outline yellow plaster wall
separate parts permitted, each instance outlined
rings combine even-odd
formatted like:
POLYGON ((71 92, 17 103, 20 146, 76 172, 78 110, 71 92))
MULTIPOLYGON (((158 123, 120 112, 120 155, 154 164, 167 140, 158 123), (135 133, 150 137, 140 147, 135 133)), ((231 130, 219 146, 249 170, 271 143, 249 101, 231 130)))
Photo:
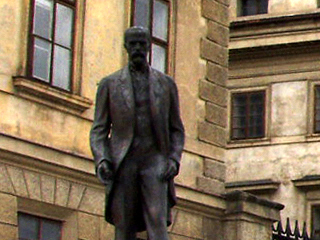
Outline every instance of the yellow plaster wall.
MULTIPOLYGON (((29 141, 91 157, 88 141, 88 135, 91 125, 90 119, 92 119, 94 106, 80 115, 75 115, 62 111, 15 96, 16 90, 13 86, 12 76, 25 76, 27 50, 30 0, 18 1, 12 1, 0 0, 0 32, 1 36, 0 41, 0 95, 1 115, 0 129, 2 133, 22 138, 29 141)), ((97 85, 101 78, 122 67, 125 60, 125 55, 123 49, 123 32, 128 24, 128 0, 115 0, 109 1, 91 0, 89 1, 81 1, 79 5, 85 13, 79 11, 76 17, 80 18, 84 16, 83 27, 83 36, 79 36, 80 30, 77 36, 84 41, 79 44, 77 51, 83 48, 82 59, 77 66, 80 71, 80 78, 81 84, 80 91, 81 95, 94 101, 97 85)))
POLYGON ((123 47, 123 32, 128 26, 128 20, 126 16, 128 12, 128 0, 109 0, 107 1, 95 0, 86 1, 85 22, 83 49, 83 67, 82 90, 83 97, 95 98, 97 83, 104 77, 121 68, 124 64, 126 54, 123 47))

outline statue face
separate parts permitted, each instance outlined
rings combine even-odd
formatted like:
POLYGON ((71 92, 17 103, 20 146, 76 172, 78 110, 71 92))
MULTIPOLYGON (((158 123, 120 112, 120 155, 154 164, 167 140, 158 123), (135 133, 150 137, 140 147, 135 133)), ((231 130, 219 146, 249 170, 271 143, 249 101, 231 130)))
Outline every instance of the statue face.
POLYGON ((134 63, 135 64, 139 65, 143 64, 147 62, 147 58, 150 47, 150 43, 148 38, 144 35, 140 34, 136 34, 132 33, 133 34, 128 35, 125 43, 125 47, 128 53, 130 61, 134 63))

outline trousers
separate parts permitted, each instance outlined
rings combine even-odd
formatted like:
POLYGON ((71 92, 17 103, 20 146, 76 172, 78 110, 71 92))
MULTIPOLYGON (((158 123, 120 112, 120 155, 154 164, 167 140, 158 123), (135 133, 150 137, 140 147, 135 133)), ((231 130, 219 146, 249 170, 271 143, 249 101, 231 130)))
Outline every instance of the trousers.
POLYGON ((135 240, 138 226, 143 220, 146 227, 148 236, 148 240, 168 240, 167 226, 168 182, 164 180, 162 176, 166 169, 168 160, 162 155, 157 153, 140 156, 136 156, 132 158, 126 157, 122 163, 115 178, 114 195, 111 207, 111 212, 115 227, 115 240, 135 240))

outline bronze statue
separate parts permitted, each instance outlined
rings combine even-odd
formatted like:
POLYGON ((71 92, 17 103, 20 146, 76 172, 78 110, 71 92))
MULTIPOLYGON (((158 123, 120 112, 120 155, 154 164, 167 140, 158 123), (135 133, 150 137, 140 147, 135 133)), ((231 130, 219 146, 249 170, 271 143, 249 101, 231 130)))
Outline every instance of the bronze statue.
POLYGON ((106 220, 115 226, 115 240, 131 240, 136 239, 136 232, 147 230, 148 240, 168 240, 167 226, 171 224, 170 209, 176 202, 173 179, 178 173, 184 142, 184 128, 179 113, 179 104, 177 88, 172 78, 148 66, 147 58, 151 43, 150 36, 147 29, 140 27, 133 27, 126 30, 124 37, 125 46, 129 57, 129 64, 122 69, 101 80, 98 87, 96 98, 96 104, 94 120, 90 135, 91 148, 95 159, 97 176, 101 182, 105 184, 107 190, 105 216, 106 220))

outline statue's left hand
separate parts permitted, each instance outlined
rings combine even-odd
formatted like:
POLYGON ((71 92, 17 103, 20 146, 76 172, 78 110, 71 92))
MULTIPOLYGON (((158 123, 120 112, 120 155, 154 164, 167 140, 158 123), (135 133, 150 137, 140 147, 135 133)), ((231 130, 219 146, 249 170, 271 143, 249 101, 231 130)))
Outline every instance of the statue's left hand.
POLYGON ((99 165, 97 169, 97 176, 101 183, 107 185, 110 180, 112 179, 113 175, 111 164, 104 160, 99 165))
POLYGON ((178 163, 175 161, 171 159, 169 159, 167 164, 167 168, 165 174, 164 172, 163 179, 165 180, 169 180, 175 177, 178 173, 178 163))

